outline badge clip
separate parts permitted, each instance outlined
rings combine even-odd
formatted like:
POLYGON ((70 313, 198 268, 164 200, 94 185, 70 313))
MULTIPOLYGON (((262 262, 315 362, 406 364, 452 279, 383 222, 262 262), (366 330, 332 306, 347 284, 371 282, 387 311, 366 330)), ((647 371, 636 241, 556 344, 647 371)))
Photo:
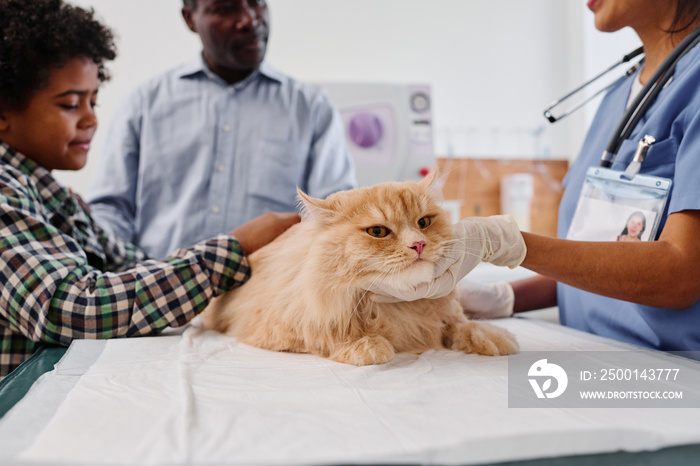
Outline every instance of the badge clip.
POLYGON ((631 181, 640 171, 642 162, 644 161, 647 152, 651 145, 657 141, 652 135, 645 135, 640 141, 638 145, 632 162, 628 166, 622 176, 631 181))

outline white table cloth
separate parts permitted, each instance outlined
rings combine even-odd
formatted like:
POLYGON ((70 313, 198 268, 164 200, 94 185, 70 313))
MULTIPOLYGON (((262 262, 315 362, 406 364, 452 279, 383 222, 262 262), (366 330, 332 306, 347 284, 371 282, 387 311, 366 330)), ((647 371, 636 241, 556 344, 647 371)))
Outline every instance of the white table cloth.
MULTIPOLYGON (((131 465, 227 464, 240 465, 341 464, 472 464, 604 452, 653 450, 672 445, 700 443, 699 409, 508 409, 508 358, 461 354, 453 351, 430 351, 421 355, 401 354, 385 365, 358 367, 341 364, 312 355, 279 353, 254 348, 213 332, 204 332, 195 325, 180 335, 105 341, 75 341, 55 369, 41 377, 27 394, 0 422, 0 464, 131 465)), ((494 322, 516 333, 523 351, 621 351, 633 347, 544 322, 515 318, 494 322)))

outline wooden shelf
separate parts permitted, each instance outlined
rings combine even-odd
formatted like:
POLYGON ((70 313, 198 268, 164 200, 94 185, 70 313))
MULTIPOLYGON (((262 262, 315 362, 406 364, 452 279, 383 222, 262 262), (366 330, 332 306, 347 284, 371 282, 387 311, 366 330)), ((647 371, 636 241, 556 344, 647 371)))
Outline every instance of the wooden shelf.
POLYGON ((561 183, 568 169, 568 160, 499 159, 493 158, 437 158, 437 164, 441 173, 449 172, 443 191, 445 200, 456 200, 461 202, 460 214, 462 218, 470 216, 487 216, 501 214, 501 177, 517 173, 529 173, 533 175, 534 193, 530 211, 530 232, 550 236, 556 236, 558 207, 563 191, 561 183))

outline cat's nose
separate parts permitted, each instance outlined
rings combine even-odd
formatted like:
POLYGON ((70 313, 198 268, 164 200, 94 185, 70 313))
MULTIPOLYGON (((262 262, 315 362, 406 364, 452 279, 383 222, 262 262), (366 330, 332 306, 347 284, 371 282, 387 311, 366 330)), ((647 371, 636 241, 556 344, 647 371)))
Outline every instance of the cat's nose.
POLYGON ((410 247, 412 249, 416 250, 416 252, 420 255, 421 254, 426 243, 426 241, 422 240, 421 241, 417 241, 413 243, 410 247))

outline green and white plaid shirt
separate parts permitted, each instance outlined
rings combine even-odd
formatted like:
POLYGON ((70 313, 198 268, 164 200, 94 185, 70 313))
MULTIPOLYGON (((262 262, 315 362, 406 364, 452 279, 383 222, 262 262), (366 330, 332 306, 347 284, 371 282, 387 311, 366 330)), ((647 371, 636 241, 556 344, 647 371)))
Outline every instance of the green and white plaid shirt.
POLYGON ((80 197, 58 183, 48 171, 0 140, 0 380, 30 356, 39 342, 67 345, 74 339, 101 339, 155 334, 166 327, 183 325, 205 308, 211 298, 244 283, 250 276, 248 261, 237 240, 229 235, 221 235, 188 248, 178 250, 168 259, 161 261, 146 260, 144 254, 134 246, 110 235, 94 223, 87 206, 80 197))

